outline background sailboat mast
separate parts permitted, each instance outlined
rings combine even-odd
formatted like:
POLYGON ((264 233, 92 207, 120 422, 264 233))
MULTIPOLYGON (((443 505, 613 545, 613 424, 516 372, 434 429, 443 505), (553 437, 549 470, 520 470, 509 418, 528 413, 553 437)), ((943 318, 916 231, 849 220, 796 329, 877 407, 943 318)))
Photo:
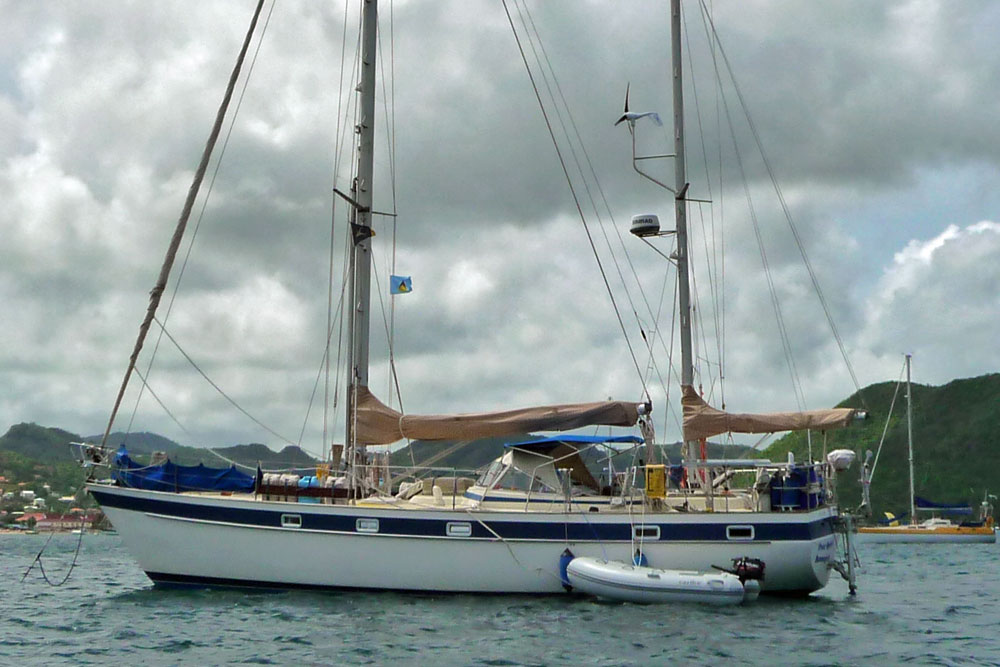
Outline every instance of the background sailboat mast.
MULTIPOLYGON (((679 287, 679 305, 681 360, 681 385, 693 386, 693 366, 690 293, 688 261, 688 242, 686 218, 686 195, 687 189, 684 138, 684 117, 681 51, 681 13, 680 0, 671 0, 671 22, 673 106, 675 169, 675 218, 677 263, 679 287)), ((690 462, 697 458, 697 441, 686 442, 685 457, 690 462)), ((689 479, 693 479, 693 471, 689 471, 689 479)))
POLYGON ((350 256, 349 327, 350 333, 349 359, 347 435, 348 465, 353 465, 355 444, 354 429, 354 407, 357 389, 368 386, 369 356, 371 236, 371 223, 375 102, 377 0, 364 0, 362 11, 361 76, 358 124, 356 128, 359 143, 357 167, 351 190, 354 201, 352 224, 353 251, 350 256))
POLYGON ((910 511, 911 523, 916 525, 917 521, 915 510, 914 471, 913 446, 912 437, 912 401, 911 378, 910 366, 911 364, 911 355, 906 353, 907 401, 907 419, 908 441, 909 477, 911 507, 910 511))

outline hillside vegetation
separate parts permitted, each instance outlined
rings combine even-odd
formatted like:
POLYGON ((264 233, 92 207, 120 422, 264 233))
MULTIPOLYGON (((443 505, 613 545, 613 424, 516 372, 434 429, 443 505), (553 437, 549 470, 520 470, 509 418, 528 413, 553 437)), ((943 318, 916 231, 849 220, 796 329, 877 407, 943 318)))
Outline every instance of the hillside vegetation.
MULTIPOLYGON (((12 482, 28 481, 34 483, 47 482, 60 489, 66 486, 79 486, 85 478, 85 473, 73 460, 69 442, 99 442, 102 436, 82 436, 58 428, 46 427, 31 423, 13 425, 0 439, 0 473, 12 482)), ((228 467, 227 459, 248 466, 255 466, 259 463, 265 468, 313 467, 318 461, 298 447, 288 445, 278 453, 262 444, 238 445, 214 449, 220 456, 205 448, 184 446, 154 433, 133 433, 127 435, 117 432, 110 434, 108 441, 113 449, 124 443, 133 459, 146 462, 154 451, 164 451, 173 462, 183 465, 195 465, 202 463, 210 467, 228 467)))
MULTIPOLYGON (((1000 492, 1000 373, 956 380, 940 387, 913 384, 913 421, 916 494, 935 500, 979 503, 985 491, 1000 492)), ((0 473, 11 481, 48 482, 58 489, 80 486, 85 474, 72 461, 68 444, 72 441, 100 441, 98 436, 85 438, 61 429, 18 423, 0 438, 0 473)), ((870 489, 875 512, 907 510, 909 499, 905 386, 900 388, 870 489)), ((529 434, 480 440, 459 446, 454 442, 416 442, 391 454, 392 465, 426 464, 429 459, 435 467, 471 471, 480 468, 502 453, 504 444, 532 438, 529 434)), ((867 409, 870 418, 850 428, 826 433, 826 449, 848 448, 856 451, 861 462, 867 450, 877 451, 897 383, 887 382, 870 385, 839 405, 867 409)), ((124 441, 131 454, 144 461, 152 451, 165 451, 174 462, 185 465, 201 463, 213 467, 225 467, 227 462, 203 448, 187 447, 152 433, 112 434, 108 441, 116 446, 124 441)), ((265 469, 314 466, 318 461, 298 447, 289 446, 278 452, 258 443, 216 449, 224 458, 254 467, 259 461, 265 469)), ((807 441, 804 432, 786 435, 759 454, 774 461, 783 461, 791 450, 799 462, 807 459, 807 441)), ((851 506, 860 503, 860 468, 858 463, 837 479, 842 501, 851 506)), ((709 443, 709 457, 744 457, 748 449, 737 446, 723 447, 709 443)), ((824 446, 824 434, 812 434, 813 459, 821 458, 824 446)), ((679 443, 663 448, 670 461, 679 462, 679 443)))
MULTIPOLYGON (((986 491, 1000 493, 1000 374, 990 374, 972 378, 955 380, 943 386, 912 385, 913 446, 915 494, 939 502, 962 501, 976 506, 986 491)), ((875 470, 871 490, 872 505, 875 513, 908 511, 909 503, 906 404, 905 383, 900 388, 875 470)), ((896 387, 895 381, 871 385, 840 403, 838 407, 860 407, 869 411, 868 421, 827 434, 827 450, 843 448, 856 450, 860 462, 868 449, 876 453, 896 387)), ((794 452, 797 460, 806 460, 807 444, 805 433, 792 433, 775 442, 762 454, 773 460, 783 460, 789 450, 794 452)), ((842 501, 849 505, 860 504, 860 468, 857 464, 838 478, 838 487, 842 501)), ((818 459, 822 455, 823 435, 813 433, 813 458, 818 459)))

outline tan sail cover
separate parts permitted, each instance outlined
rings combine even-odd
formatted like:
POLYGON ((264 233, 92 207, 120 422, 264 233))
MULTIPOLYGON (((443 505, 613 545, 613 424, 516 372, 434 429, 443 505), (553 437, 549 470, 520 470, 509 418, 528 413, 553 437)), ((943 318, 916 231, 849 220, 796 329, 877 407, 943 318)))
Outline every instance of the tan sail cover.
POLYGON ((617 401, 533 407, 499 412, 446 415, 404 415, 385 405, 374 396, 367 387, 359 387, 357 394, 357 439, 358 443, 375 445, 392 443, 404 438, 427 440, 469 440, 478 438, 534 431, 560 431, 595 425, 632 426, 638 421, 639 404, 617 401))
POLYGON ((729 413, 712 407, 703 400, 692 386, 684 386, 682 400, 684 437, 685 441, 693 441, 727 432, 742 433, 766 433, 812 429, 823 430, 846 427, 854 418, 857 410, 847 408, 760 414, 749 414, 729 413))

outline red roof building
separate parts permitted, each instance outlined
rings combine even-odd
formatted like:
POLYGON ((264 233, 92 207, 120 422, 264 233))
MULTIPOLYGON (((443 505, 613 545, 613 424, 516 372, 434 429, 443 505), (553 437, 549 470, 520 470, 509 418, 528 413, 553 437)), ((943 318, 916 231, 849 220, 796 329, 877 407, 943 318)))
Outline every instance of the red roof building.
POLYGON ((27 524, 31 518, 35 518, 35 530, 69 530, 81 528, 81 526, 90 526, 102 515, 97 509, 82 513, 68 514, 33 512, 26 513, 17 519, 15 523, 27 524))

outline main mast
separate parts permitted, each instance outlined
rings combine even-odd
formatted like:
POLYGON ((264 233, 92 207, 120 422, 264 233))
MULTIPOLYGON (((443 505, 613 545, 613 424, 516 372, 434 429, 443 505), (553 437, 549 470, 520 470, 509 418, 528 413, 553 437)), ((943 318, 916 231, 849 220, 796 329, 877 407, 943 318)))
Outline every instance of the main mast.
MULTIPOLYGON (((675 201, 676 263, 678 272, 681 361, 681 386, 693 386, 693 366, 690 292, 688 260, 688 242, 686 218, 686 195, 687 189, 684 138, 684 117, 681 48, 681 11, 680 0, 671 0, 671 25, 674 139, 675 167, 675 201)), ((685 459, 690 462, 697 458, 697 441, 689 441, 685 447, 685 459)), ((689 479, 693 479, 693 471, 689 471, 689 479)))
POLYGON ((350 254, 349 317, 350 338, 346 438, 347 461, 349 467, 353 467, 356 447, 355 430, 355 406, 358 389, 368 386, 369 354, 370 305, 371 227, 375 101, 377 13, 377 0, 364 0, 362 10, 361 73, 358 111, 359 115, 355 130, 358 136, 357 167, 352 183, 353 212, 351 218, 351 241, 354 247, 350 254))

